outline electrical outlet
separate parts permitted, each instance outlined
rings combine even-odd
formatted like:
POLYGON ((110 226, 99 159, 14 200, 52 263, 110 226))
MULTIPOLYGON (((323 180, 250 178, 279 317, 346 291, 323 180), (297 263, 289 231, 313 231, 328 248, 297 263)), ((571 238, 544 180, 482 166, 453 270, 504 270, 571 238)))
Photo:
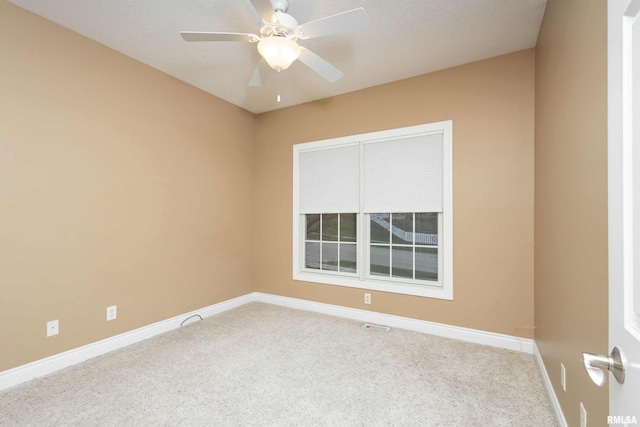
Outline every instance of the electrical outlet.
POLYGON ((117 306, 114 305, 114 306, 107 307, 106 316, 106 320, 108 321, 116 319, 117 315, 117 306))
POLYGON ((48 321, 46 327, 47 337, 53 336, 58 334, 59 332, 59 322, 58 320, 48 321))
POLYGON ((364 293, 364 303, 367 304, 371 304, 371 294, 369 293, 364 293))
POLYGON ((580 427, 587 427, 587 413, 585 408, 582 402, 580 402, 580 427))
POLYGON ((561 365, 561 384, 563 391, 567 392, 566 391, 566 371, 565 367, 562 362, 561 365))

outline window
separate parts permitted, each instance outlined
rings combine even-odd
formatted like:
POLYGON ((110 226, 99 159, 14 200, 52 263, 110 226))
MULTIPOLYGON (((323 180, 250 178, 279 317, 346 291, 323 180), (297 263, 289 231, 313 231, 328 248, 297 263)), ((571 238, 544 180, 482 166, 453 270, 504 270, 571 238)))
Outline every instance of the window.
POLYGON ((309 269, 357 273, 357 250, 356 246, 357 232, 357 217, 355 213, 345 214, 305 214, 306 229, 305 238, 305 268, 309 269))
POLYGON ((388 277, 414 281, 438 282, 439 260, 438 252, 439 218, 439 213, 371 213, 369 217, 369 274, 373 276, 388 277))
POLYGON ((294 217, 293 278, 299 280, 447 299, 452 299, 452 206, 451 197, 452 121, 294 145, 294 217))

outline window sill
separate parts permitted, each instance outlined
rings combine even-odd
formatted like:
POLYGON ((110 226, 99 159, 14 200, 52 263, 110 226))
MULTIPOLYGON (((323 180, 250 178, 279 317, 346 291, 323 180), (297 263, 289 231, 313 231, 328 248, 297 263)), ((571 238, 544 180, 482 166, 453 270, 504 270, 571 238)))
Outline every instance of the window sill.
POLYGON ((335 275, 320 274, 316 274, 308 272, 298 272, 293 275, 293 280, 308 282, 325 284, 386 292, 447 300, 453 300, 453 293, 451 287, 417 285, 413 284, 406 284, 373 280, 361 280, 358 278, 354 278, 335 275))

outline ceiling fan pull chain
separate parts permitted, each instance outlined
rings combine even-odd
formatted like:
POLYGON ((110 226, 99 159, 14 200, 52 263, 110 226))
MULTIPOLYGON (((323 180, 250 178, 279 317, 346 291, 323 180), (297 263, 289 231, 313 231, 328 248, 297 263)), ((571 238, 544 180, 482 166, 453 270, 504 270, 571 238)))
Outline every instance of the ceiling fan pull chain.
POLYGON ((280 77, 280 71, 277 71, 277 101, 279 104, 281 99, 280 94, 280 80, 279 75, 280 77))

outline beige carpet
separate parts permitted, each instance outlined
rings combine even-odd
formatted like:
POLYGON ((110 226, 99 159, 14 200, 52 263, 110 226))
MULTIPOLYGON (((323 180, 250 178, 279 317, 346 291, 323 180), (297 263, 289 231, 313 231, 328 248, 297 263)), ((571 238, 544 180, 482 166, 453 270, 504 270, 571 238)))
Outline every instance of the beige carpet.
POLYGON ((252 304, 215 316, 0 393, 0 425, 5 426, 469 426, 556 426, 533 356, 396 329, 386 332, 363 329, 359 322, 259 303, 252 304))

